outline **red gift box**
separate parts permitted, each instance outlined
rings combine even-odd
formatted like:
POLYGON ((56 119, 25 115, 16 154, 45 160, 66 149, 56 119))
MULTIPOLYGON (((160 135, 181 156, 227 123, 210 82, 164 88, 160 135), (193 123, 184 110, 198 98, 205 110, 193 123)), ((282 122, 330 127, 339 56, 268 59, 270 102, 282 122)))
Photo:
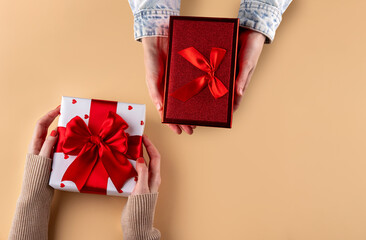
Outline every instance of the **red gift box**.
POLYGON ((235 75, 236 65, 237 45, 239 22, 238 18, 215 18, 171 16, 169 28, 169 51, 167 64, 164 99, 163 123, 167 123, 193 125, 223 127, 230 128, 232 121, 235 75))

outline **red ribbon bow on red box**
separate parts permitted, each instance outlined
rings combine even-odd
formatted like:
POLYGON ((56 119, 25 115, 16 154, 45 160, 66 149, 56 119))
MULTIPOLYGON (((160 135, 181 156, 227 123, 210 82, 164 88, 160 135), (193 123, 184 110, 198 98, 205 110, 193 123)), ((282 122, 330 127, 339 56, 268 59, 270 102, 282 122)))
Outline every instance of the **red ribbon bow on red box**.
POLYGON ((171 94, 174 97, 184 102, 191 98, 200 92, 208 85, 209 89, 211 93, 216 99, 221 97, 225 95, 228 91, 224 84, 215 76, 215 72, 218 68, 221 62, 225 55, 226 51, 225 49, 213 47, 210 54, 210 62, 208 62, 204 56, 198 51, 193 47, 189 47, 178 52, 179 54, 187 60, 193 65, 203 71, 207 73, 207 74, 199 77, 182 86, 171 94))
MULTIPOLYGON (((78 155, 63 175, 62 181, 71 181, 75 183, 79 191, 83 188, 95 166, 97 161, 101 161, 107 173, 117 190, 120 191, 126 180, 137 175, 135 170, 127 158, 137 158, 141 152, 141 136, 135 136, 129 137, 124 130, 128 128, 128 124, 116 113, 110 111, 107 117, 102 123, 99 133, 93 135, 84 121, 78 116, 74 117, 66 126, 62 149, 65 154, 78 155)), ((98 181, 107 181, 101 177, 98 181)))

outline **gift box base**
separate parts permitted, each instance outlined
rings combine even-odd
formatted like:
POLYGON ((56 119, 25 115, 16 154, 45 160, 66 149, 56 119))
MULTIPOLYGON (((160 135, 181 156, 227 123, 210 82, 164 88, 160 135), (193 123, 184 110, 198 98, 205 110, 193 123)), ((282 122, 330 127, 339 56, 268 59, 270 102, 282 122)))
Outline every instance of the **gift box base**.
MULTIPOLYGON (((136 184, 137 179, 130 170, 136 168, 136 160, 138 156, 142 156, 142 148, 140 148, 145 124, 145 105, 102 100, 66 97, 62 97, 62 100, 58 125, 58 139, 53 157, 52 169, 50 176, 49 185, 55 189, 65 191, 109 195, 126 197, 130 195, 136 184), (99 145, 102 140, 106 151, 113 148, 117 156, 113 152, 114 157, 119 156, 118 161, 122 161, 119 166, 125 164, 127 171, 122 187, 117 190, 111 179, 117 175, 109 175, 116 166, 111 166, 110 162, 98 158, 91 169, 86 182, 78 185, 65 176, 66 172, 71 168, 77 157, 78 152, 72 153, 67 153, 64 148, 66 139, 71 133, 75 136, 80 136, 75 134, 83 134, 81 139, 90 138, 84 143, 84 147, 91 142, 99 145), (115 137, 114 141, 127 141, 127 149, 125 153, 119 152, 124 150, 116 150, 116 146, 111 146, 110 137, 115 137), (101 128, 109 116, 118 116, 114 122, 108 122, 102 129, 107 131, 105 136, 101 139, 101 128), (117 131, 113 131, 113 125, 117 123, 118 129, 124 129, 125 135, 115 135, 117 131), (78 125, 68 125, 76 119, 79 119, 78 125), (91 141, 96 137, 100 142, 91 141), (79 131, 72 131, 77 126, 79 131), (120 158, 122 154, 125 158, 120 158)), ((76 169, 71 176, 79 176, 85 168, 76 169)), ((88 161, 89 159, 82 159, 88 161)), ((79 180, 74 177, 73 179, 79 180)))
POLYGON ((236 18, 217 18, 193 17, 171 16, 169 28, 169 51, 168 55, 164 96, 164 106, 162 123, 216 127, 231 128, 232 120, 236 67, 237 43, 239 27, 239 20, 236 18), (171 94, 191 81, 208 73, 199 69, 186 59, 179 54, 180 51, 193 47, 210 62, 210 55, 213 48, 220 48, 226 50, 225 55, 221 62, 215 71, 215 75, 224 85, 228 91, 226 94, 219 98, 215 98, 207 87, 194 96, 183 102, 173 97, 171 94))

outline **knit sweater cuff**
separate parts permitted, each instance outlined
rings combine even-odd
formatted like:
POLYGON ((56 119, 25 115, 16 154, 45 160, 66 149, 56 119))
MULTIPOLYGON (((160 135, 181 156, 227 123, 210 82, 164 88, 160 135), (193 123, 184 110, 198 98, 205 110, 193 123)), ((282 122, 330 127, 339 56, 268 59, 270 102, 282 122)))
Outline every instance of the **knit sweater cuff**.
POLYGON ((32 154, 27 154, 25 169, 24 174, 21 194, 19 200, 26 200, 35 196, 38 198, 43 198, 48 199, 51 190, 53 189, 49 185, 49 180, 51 169, 52 163, 52 159, 50 158, 32 154))
POLYGON ((131 195, 128 199, 126 206, 122 215, 122 223, 124 239, 130 240, 149 239, 149 240, 156 239, 160 239, 161 235, 159 231, 153 227, 154 215, 157 200, 158 196, 158 193, 148 193, 150 194, 131 195))
POLYGON ((12 225, 9 236, 9 239, 37 239, 42 240, 48 238, 48 224, 51 204, 54 190, 48 185, 52 160, 48 158, 32 154, 28 154, 26 160, 25 168, 21 193, 18 199, 12 225))

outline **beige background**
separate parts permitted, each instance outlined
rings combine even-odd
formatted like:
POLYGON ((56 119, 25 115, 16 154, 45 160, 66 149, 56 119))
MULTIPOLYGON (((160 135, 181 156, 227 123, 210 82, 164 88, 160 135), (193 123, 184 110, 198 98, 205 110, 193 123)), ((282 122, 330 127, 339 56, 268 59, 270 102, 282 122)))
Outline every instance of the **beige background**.
MULTIPOLYGON (((20 189, 26 153, 36 119, 59 104, 62 95, 124 101, 147 104, 146 134, 155 142, 162 154, 162 182, 155 223, 163 234, 163 239, 185 240, 212 239, 289 240, 366 239, 365 149, 366 91, 366 34, 364 30, 365 1, 311 0, 293 2, 285 14, 274 43, 265 47, 250 86, 239 110, 234 115, 233 129, 198 128, 193 136, 183 135, 177 136, 162 124, 149 98, 144 78, 142 46, 133 40, 133 16, 126 0, 94 1, 0 0, 0 94, 1 198, 0 239, 6 239, 20 189)), ((55 192, 50 228, 51 239, 121 239, 120 213, 127 199, 86 194, 55 192)), ((198 0, 182 0, 181 15, 236 17, 240 1, 198 0)))

